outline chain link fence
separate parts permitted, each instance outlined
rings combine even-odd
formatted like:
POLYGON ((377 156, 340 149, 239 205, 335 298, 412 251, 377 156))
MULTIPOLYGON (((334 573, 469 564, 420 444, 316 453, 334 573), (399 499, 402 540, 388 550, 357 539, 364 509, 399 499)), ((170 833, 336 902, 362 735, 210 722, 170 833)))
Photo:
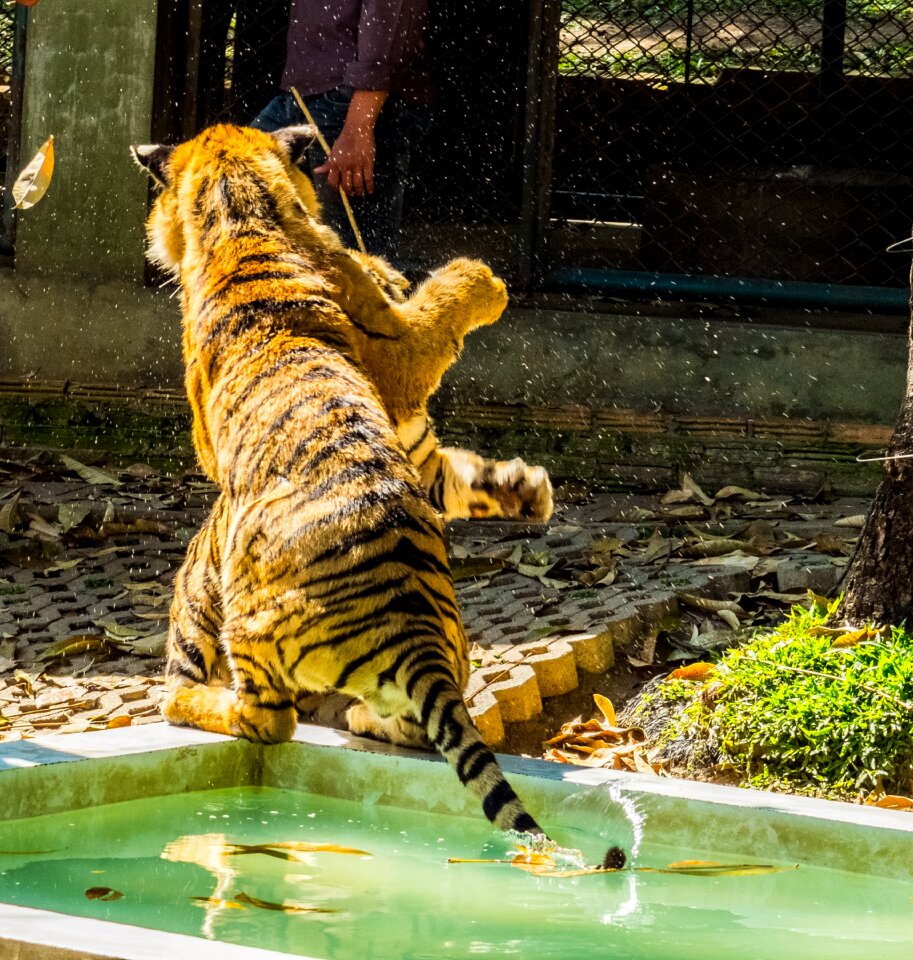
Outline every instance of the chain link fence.
MULTIPOLYGON (((625 289, 637 290, 636 276, 716 277, 901 291, 907 284, 908 259, 884 252, 887 245, 909 234, 913 211, 913 162, 904 140, 913 126, 913 0, 526 0, 437 0, 429 6, 428 45, 439 92, 434 125, 418 155, 409 196, 413 223, 437 228, 436 254, 477 253, 535 285, 580 267, 635 278, 625 289)), ((196 17, 193 80, 197 129, 216 120, 246 121, 267 103, 279 85, 285 52, 288 0, 181 0, 196 17)), ((428 233, 415 232, 419 245, 429 249, 428 233)))
POLYGON ((563 0, 560 26, 552 210, 551 264, 796 281, 902 287, 907 283, 908 262, 884 252, 891 242, 908 235, 913 212, 913 170, 904 141, 913 121, 913 7, 904 0, 767 0, 762 4, 736 0, 563 0))

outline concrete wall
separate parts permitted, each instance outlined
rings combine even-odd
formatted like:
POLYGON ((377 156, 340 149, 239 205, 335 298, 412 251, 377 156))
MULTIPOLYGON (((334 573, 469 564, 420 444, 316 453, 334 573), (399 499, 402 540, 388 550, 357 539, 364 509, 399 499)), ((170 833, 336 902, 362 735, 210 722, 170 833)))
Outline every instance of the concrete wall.
POLYGON ((22 136, 22 158, 29 158, 51 133, 55 138, 55 169, 51 186, 39 205, 18 213, 15 271, 0 271, 0 377, 118 383, 145 386, 180 384, 179 321, 174 303, 164 293, 144 288, 144 221, 149 193, 148 181, 129 156, 129 143, 150 140, 157 0, 56 0, 30 7, 22 136))
POLYGON ((56 164, 52 185, 42 202, 18 217, 17 270, 21 273, 41 273, 52 277, 82 275, 98 280, 139 281, 143 271, 142 226, 148 194, 148 184, 135 168, 127 150, 130 142, 148 142, 151 126, 157 0, 56 0, 30 7, 23 110, 22 157, 29 158, 50 133, 55 136, 56 164))

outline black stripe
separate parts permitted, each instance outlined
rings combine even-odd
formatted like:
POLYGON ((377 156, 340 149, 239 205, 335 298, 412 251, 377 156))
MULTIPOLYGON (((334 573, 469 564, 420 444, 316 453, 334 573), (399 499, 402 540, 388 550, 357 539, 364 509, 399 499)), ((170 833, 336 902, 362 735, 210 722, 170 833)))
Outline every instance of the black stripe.
MULTIPOLYGON (((421 680, 430 675, 439 675, 447 671, 447 665, 443 657, 439 654, 436 658, 423 657, 421 666, 412 665, 405 687, 406 696, 411 700, 414 696, 416 687, 421 680)), ((430 687, 435 690, 437 682, 430 687)))
POLYGON ((456 770, 459 780, 465 785, 471 778, 468 771, 473 769, 473 778, 479 772, 474 769, 474 762, 480 754, 485 758, 480 768, 488 764, 493 756, 490 750, 481 740, 477 740, 465 749, 458 759, 456 765, 456 770))
POLYGON ((488 819, 492 822, 496 822, 498 816, 504 806, 518 799, 516 794, 504 778, 493 786, 483 801, 483 810, 488 819))
POLYGON ((444 479, 443 470, 440 468, 428 491, 428 497, 433 507, 440 512, 443 513, 445 509, 444 498, 444 479))
POLYGON ((426 420, 423 432, 418 440, 406 449, 407 455, 411 456, 422 444, 428 436, 430 432, 430 428, 426 420))
POLYGON ((524 811, 518 815, 514 821, 512 829, 518 832, 531 833, 542 833, 540 826, 528 813, 524 811))
MULTIPOLYGON (((445 691, 451 691, 453 688, 453 681, 448 677, 442 677, 432 683, 423 701, 419 720, 423 728, 427 730, 430 720, 431 715, 437 705, 437 701, 445 691)), ((431 667, 427 672, 432 672, 431 667)))
POLYGON ((205 674, 198 675, 193 672, 189 663, 172 659, 168 661, 166 668, 166 675, 181 676, 196 683, 205 682, 206 678, 205 674))
POLYGON ((442 710, 438 723, 438 728, 435 743, 439 750, 445 754, 456 747, 462 739, 463 733, 462 726, 453 716, 460 702, 455 698, 447 703, 442 710), (444 740, 444 735, 449 728, 449 733, 444 740))
POLYGON ((172 639, 187 661, 204 677, 207 675, 205 656, 197 645, 190 642, 183 634, 179 626, 176 626, 172 634, 172 639))

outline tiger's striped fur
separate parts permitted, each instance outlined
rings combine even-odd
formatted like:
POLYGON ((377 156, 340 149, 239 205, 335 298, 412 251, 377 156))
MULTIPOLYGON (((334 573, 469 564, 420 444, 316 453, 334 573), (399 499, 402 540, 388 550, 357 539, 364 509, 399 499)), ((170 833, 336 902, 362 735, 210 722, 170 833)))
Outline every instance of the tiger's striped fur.
MULTIPOLYGON (((180 272, 188 385, 198 455, 221 489, 227 508, 212 519, 210 570, 221 570, 221 662, 210 663, 188 637, 173 638, 185 658, 183 669, 171 671, 163 711, 170 721, 271 743, 289 739, 294 729, 296 700, 306 692, 338 690, 358 698, 362 715, 395 742, 431 741, 480 799, 485 813, 497 827, 539 832, 472 724, 461 696, 468 669, 466 642, 447 564, 441 525, 405 453, 379 395, 361 369, 373 343, 397 340, 403 313, 453 309, 491 323, 504 307, 504 288, 482 267, 465 262, 453 273, 431 279, 403 308, 365 285, 333 234, 309 216, 307 179, 294 167, 304 132, 274 137, 246 128, 217 126, 174 149, 135 148, 135 155, 164 184, 149 220, 153 256, 180 272), (380 305, 361 351, 356 336, 366 310, 359 286, 380 305), (210 682, 221 672, 225 686, 210 682)), ((448 365, 430 354, 399 373, 398 399, 414 412, 448 365)))

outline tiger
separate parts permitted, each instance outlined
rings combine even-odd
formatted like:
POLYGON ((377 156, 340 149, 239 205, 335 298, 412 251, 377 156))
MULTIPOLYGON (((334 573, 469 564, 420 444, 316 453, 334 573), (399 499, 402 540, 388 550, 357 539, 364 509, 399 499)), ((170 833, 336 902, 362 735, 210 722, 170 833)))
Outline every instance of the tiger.
POLYGON ((498 829, 545 835, 512 788, 472 722, 461 695, 468 676, 468 650, 445 552, 442 523, 393 425, 410 419, 437 385, 451 355, 432 344, 442 314, 457 312, 469 329, 497 319, 507 302, 504 286, 484 265, 462 260, 441 269, 402 303, 395 302, 318 219, 313 187, 297 165, 314 132, 306 126, 270 133, 220 124, 177 146, 133 147, 134 156, 161 186, 147 223, 150 258, 176 274, 181 288, 185 368, 195 447, 203 469, 219 484, 224 506, 209 517, 201 540, 213 553, 201 567, 222 573, 213 590, 219 598, 218 648, 198 648, 177 632, 170 640, 168 683, 161 709, 168 721, 265 743, 285 742, 294 734, 297 699, 313 692, 339 691, 357 699, 349 714, 350 725, 406 746, 435 746, 478 799, 486 816, 498 829), (383 368, 391 346, 399 342, 407 361, 389 369, 386 397, 364 372, 383 368), (208 682, 219 670, 228 676, 225 685, 208 682), (403 326, 413 331, 407 350, 403 326))

